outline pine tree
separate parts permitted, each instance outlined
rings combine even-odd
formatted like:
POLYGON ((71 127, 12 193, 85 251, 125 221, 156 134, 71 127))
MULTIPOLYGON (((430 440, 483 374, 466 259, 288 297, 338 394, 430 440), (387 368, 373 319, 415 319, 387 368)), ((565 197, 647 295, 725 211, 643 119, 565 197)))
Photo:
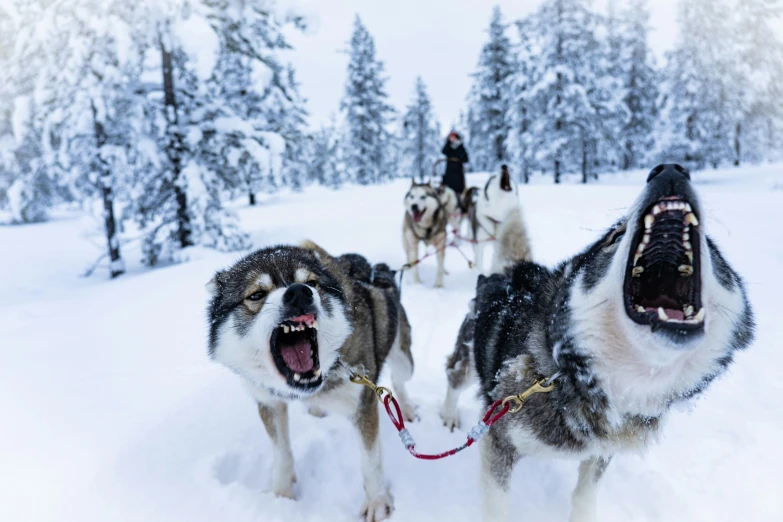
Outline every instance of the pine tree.
POLYGON ((376 57, 374 40, 357 16, 354 22, 353 34, 350 41, 348 70, 344 96, 340 106, 345 115, 346 132, 342 143, 344 160, 348 178, 360 184, 369 184, 391 179, 395 174, 385 163, 386 146, 391 139, 386 126, 391 116, 392 108, 387 102, 388 96, 385 89, 384 65, 376 57))
POLYGON ((626 122, 621 131, 623 152, 622 169, 640 168, 645 166, 648 152, 654 149, 654 135, 655 125, 658 115, 659 77, 655 66, 653 54, 649 47, 648 38, 650 30, 649 13, 646 0, 630 0, 627 8, 622 14, 620 24, 622 31, 622 43, 623 51, 621 57, 620 72, 625 92, 624 100, 628 115, 626 122))
POLYGON ((402 119, 401 140, 402 166, 404 174, 418 180, 423 180, 428 178, 432 164, 437 159, 440 149, 440 136, 439 125, 435 122, 431 102, 424 83, 421 77, 417 77, 414 89, 414 95, 402 119))
POLYGON ((506 116, 511 102, 508 84, 514 72, 514 67, 510 41, 505 33, 507 26, 504 22, 500 8, 495 6, 489 28, 489 41, 482 49, 477 68, 473 75, 474 81, 469 98, 470 109, 468 150, 470 150, 473 166, 477 170, 490 170, 507 159, 507 149, 506 138, 510 132, 506 116))
POLYGON ((342 184, 342 180, 340 176, 338 164, 339 143, 334 123, 332 125, 324 127, 313 133, 309 142, 308 159, 307 163, 308 167, 307 175, 310 180, 324 186, 335 189, 339 188, 342 184))
POLYGON ((527 134, 529 148, 535 151, 536 164, 543 169, 552 168, 555 183, 559 183, 563 172, 581 170, 583 183, 595 175, 594 166, 608 163, 616 146, 616 130, 612 124, 622 118, 622 101, 617 80, 612 75, 606 47, 601 45, 596 36, 598 19, 588 8, 586 0, 547 0, 530 19, 527 26, 535 43, 533 47, 539 50, 536 69, 525 99, 531 111, 527 134))
POLYGON ((511 163, 516 166, 522 181, 528 184, 531 174, 531 170, 535 163, 532 141, 529 131, 531 123, 531 116, 535 109, 531 105, 530 90, 534 82, 536 72, 540 70, 538 63, 538 56, 533 50, 533 40, 530 35, 529 20, 516 22, 519 41, 515 48, 515 62, 514 73, 510 79, 507 86, 511 100, 506 116, 509 132, 507 143, 507 149, 511 163))

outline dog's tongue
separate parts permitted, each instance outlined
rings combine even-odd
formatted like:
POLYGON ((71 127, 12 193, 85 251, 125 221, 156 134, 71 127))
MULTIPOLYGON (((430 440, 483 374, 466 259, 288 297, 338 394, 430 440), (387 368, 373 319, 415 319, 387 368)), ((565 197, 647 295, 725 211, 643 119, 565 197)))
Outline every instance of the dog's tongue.
POLYGON ((425 211, 420 211, 418 212, 414 212, 413 215, 413 221, 415 222, 419 222, 423 216, 424 212, 425 211))
POLYGON ((305 373, 314 369, 314 363, 311 354, 311 345, 306 340, 295 344, 286 346, 282 348, 280 353, 284 360, 287 367, 291 370, 297 373, 305 373))

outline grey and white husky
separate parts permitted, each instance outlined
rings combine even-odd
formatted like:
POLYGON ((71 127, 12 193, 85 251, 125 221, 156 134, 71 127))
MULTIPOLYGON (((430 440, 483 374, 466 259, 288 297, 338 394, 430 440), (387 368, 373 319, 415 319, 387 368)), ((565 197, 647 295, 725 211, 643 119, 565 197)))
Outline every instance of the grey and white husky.
MULTIPOLYGON (((419 243, 424 243, 426 247, 431 245, 435 248, 437 263, 437 273, 435 287, 439 288, 443 286, 443 278, 445 274, 445 254, 447 238, 447 226, 449 222, 449 209, 446 207, 448 192, 439 192, 428 183, 417 183, 413 180, 411 186, 406 194, 404 200, 405 211, 402 231, 403 243, 408 263, 413 263, 418 259, 419 243)), ((418 265, 413 265, 411 269, 414 282, 420 283, 418 265)), ((456 208, 456 199, 452 202, 456 208)))
POLYGON ((704 231, 702 207, 690 181, 689 172, 677 165, 660 165, 651 171, 646 187, 628 214, 593 245, 553 270, 528 262, 521 262, 505 273, 479 278, 473 308, 464 321, 454 354, 447 363, 449 390, 441 415, 447 426, 458 425, 457 398, 475 372, 485 404, 521 392, 543 377, 555 376, 553 392, 531 395, 520 412, 505 415, 481 441, 484 518, 487 522, 508 520, 507 487, 513 466, 525 455, 569 457, 580 460, 578 483, 572 497, 572 522, 596 521, 596 485, 614 454, 641 449, 656 437, 671 406, 694 399, 732 363, 734 352, 748 346, 753 337, 754 321, 742 281, 704 231))
POLYGON ((248 392, 257 402, 260 416, 273 444, 272 490, 276 495, 293 498, 295 478, 292 452, 289 437, 287 405, 294 401, 301 401, 315 412, 332 411, 346 416, 355 424, 361 439, 362 471, 366 496, 362 515, 367 522, 383 520, 392 512, 393 504, 383 470, 378 433, 378 407, 375 396, 368 388, 351 383, 342 365, 361 371, 376 381, 385 362, 390 364, 392 382, 406 418, 413 419, 414 413, 404 386, 412 375, 411 330, 391 272, 386 265, 372 266, 356 253, 334 258, 310 242, 302 247, 280 246, 263 249, 249 255, 227 270, 218 272, 210 282, 212 297, 209 307, 209 356, 239 375, 248 392))

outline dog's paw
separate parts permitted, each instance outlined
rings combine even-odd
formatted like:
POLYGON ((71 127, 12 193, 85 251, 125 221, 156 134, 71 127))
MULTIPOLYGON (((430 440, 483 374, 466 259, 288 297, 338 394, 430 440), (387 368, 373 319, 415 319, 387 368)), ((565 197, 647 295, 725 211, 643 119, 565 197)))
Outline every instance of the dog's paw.
POLYGON ((457 411, 447 411, 445 408, 440 410, 440 418, 442 419, 444 426, 452 432, 456 429, 460 429, 460 420, 459 415, 457 411))
POLYGON ((392 496, 387 492, 385 492, 371 499, 367 498, 362 508, 361 516, 365 522, 379 522, 388 518, 394 510, 392 496))
POLYGON ((327 416, 327 415, 326 411, 322 410, 322 409, 315 406, 310 406, 308 409, 308 413, 313 416, 319 418, 323 418, 327 416))
POLYGON ((286 477, 274 477, 272 483, 270 491, 272 493, 277 497, 286 498, 293 500, 295 500, 295 493, 294 489, 296 482, 296 475, 290 475, 286 477))
POLYGON ((443 283, 442 279, 438 279, 440 280, 437 280, 434 286, 436 288, 443 288, 443 283))
POLYGON ((417 408, 409 403, 405 402, 400 404, 401 412, 406 422, 415 422, 419 420, 419 417, 417 413, 417 408))

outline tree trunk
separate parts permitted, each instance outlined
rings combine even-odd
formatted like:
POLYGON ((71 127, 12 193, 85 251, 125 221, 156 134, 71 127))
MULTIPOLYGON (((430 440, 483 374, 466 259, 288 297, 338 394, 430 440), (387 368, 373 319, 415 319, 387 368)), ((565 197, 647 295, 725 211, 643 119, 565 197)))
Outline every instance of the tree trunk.
POLYGON ((587 185, 589 176, 587 144, 584 139, 582 142, 582 160, 581 164, 582 176, 582 183, 587 185))
POLYGON ((735 134, 734 145, 735 153, 734 166, 740 166, 741 160, 741 123, 737 122, 735 129, 735 134))
POLYGON ((101 156, 101 148, 106 144, 107 138, 103 125, 98 120, 96 106, 91 102, 94 128, 97 150, 96 168, 99 172, 98 178, 100 183, 104 206, 104 213, 105 227, 110 265, 110 277, 114 279, 125 272, 125 264, 121 257, 119 241, 117 237, 116 224, 113 206, 113 194, 111 180, 111 173, 106 163, 101 156))
POLYGON ((253 192, 249 192, 249 205, 251 206, 255 206, 256 204, 256 198, 254 193, 253 192))
POLYGON ((559 185, 560 181, 560 174, 561 176, 560 167, 560 163, 559 159, 556 159, 554 163, 554 183, 559 185))
POLYGON ((179 183, 181 171, 182 155, 184 148, 182 134, 178 124, 178 114, 173 76, 171 54, 161 42, 163 84, 164 88, 165 113, 167 125, 168 142, 166 146, 166 153, 172 169, 172 179, 177 205, 177 222, 178 226, 177 237, 181 247, 184 248, 193 245, 190 218, 188 211, 187 195, 179 183))

